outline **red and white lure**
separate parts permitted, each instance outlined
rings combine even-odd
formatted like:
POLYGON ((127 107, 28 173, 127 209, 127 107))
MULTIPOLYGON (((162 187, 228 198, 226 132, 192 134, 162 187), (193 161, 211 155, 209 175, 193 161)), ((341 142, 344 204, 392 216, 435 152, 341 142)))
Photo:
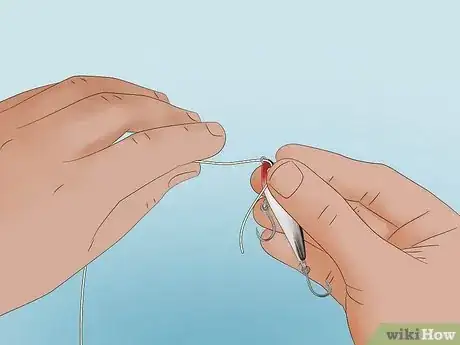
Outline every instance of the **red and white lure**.
POLYGON ((243 240, 244 229, 248 219, 258 201, 263 198, 264 199, 261 205, 261 209, 271 222, 272 227, 270 236, 263 238, 257 230, 258 237, 262 241, 269 241, 274 237, 279 227, 286 237, 299 263, 300 271, 306 276, 309 289, 316 297, 325 297, 331 294, 332 289, 329 283, 325 281, 326 289, 326 293, 318 293, 313 288, 309 276, 310 268, 306 262, 306 247, 304 237, 304 231, 296 221, 292 217, 276 200, 268 188, 267 179, 269 169, 273 166, 273 162, 267 158, 263 157, 260 159, 261 165, 261 177, 262 189, 261 191, 249 209, 245 216, 240 229, 239 240, 241 252, 244 253, 243 240))

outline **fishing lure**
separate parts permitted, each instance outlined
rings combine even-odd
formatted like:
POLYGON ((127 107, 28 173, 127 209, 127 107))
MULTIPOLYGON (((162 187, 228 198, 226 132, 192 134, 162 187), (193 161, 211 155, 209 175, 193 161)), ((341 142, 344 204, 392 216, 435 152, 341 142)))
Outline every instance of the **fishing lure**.
POLYGON ((278 225, 286 237, 299 263, 299 270, 305 275, 309 289, 316 297, 326 297, 330 295, 332 291, 330 284, 326 281, 325 283, 326 289, 326 293, 319 293, 314 290, 309 276, 310 268, 306 262, 306 247, 304 237, 304 231, 300 226, 280 204, 276 200, 270 191, 267 182, 268 172, 274 163, 266 157, 260 158, 261 166, 261 176, 262 190, 253 203, 246 214, 240 229, 240 250, 244 254, 243 239, 243 235, 246 223, 257 202, 262 198, 264 199, 261 205, 262 210, 270 220, 271 224, 271 233, 269 237, 265 239, 258 233, 259 238, 263 241, 269 241, 275 236, 278 225))

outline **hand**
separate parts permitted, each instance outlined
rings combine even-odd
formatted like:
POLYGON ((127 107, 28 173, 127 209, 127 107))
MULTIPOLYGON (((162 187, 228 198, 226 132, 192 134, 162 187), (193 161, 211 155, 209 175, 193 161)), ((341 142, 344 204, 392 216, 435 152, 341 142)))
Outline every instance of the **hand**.
POLYGON ((200 166, 197 160, 208 158, 219 152, 225 143, 225 132, 218 123, 201 123, 197 114, 171 105, 165 95, 117 79, 98 77, 73 77, 62 82, 28 91, 0 103, 0 262, 1 282, 0 315, 34 300, 53 290, 121 239, 164 195, 172 187, 199 174, 200 166), (128 138, 112 144, 127 132, 137 132, 128 138))
MULTIPOLYGON (((456 292, 460 290, 460 277, 457 272, 460 259, 460 219, 457 213, 422 187, 385 165, 358 161, 333 153, 301 145, 287 145, 279 150, 276 156, 277 161, 268 173, 268 187, 278 202, 304 228, 307 251, 307 262, 311 268, 311 278, 324 287, 326 281, 330 283, 333 297, 344 307, 354 344, 365 344, 381 323, 413 323, 460 322, 460 299, 456 292)), ((299 266, 282 232, 277 232, 273 240, 261 243, 267 253, 278 260, 294 268, 299 266)), ((259 225, 269 228, 271 224, 256 204, 254 215, 259 225)), ((250 179, 256 192, 261 190, 260 171, 258 168, 250 179)))

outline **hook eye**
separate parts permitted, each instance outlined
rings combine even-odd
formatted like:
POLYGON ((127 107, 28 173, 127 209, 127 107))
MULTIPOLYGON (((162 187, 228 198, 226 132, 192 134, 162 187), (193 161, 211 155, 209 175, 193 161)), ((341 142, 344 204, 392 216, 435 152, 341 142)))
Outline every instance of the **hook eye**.
POLYGON ((268 203, 266 199, 264 199, 260 207, 260 208, 270 221, 271 223, 271 233, 269 237, 267 238, 263 238, 261 234, 257 228, 256 229, 256 233, 260 241, 265 241, 263 242, 269 241, 275 237, 276 233, 276 224, 273 219, 270 212, 270 208, 268 203))
POLYGON ((270 159, 264 156, 263 155, 260 159, 261 164, 262 163, 266 162, 267 163, 271 166, 275 165, 274 164, 274 162, 270 159))
POLYGON ((267 213, 270 209, 268 203, 266 199, 264 199, 263 203, 261 205, 261 210, 265 213, 267 213))

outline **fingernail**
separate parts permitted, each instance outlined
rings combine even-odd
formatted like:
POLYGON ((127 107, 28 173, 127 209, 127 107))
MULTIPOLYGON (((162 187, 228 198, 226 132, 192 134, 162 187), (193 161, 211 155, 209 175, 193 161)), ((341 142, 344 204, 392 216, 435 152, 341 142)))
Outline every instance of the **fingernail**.
POLYGON ((303 175, 301 171, 294 162, 290 161, 285 163, 284 163, 275 169, 269 178, 269 183, 272 188, 282 196, 285 198, 290 198, 294 194, 301 184, 303 180, 303 175))
POLYGON ((177 175, 170 179, 169 184, 168 182, 169 188, 171 188, 177 185, 182 182, 186 182, 185 181, 197 176, 199 172, 197 171, 191 171, 189 172, 182 173, 178 175, 177 175))
POLYGON ((225 136, 225 132, 223 128, 220 124, 216 123, 207 123, 206 125, 210 133, 215 136, 221 137, 225 136))
POLYGON ((159 99, 165 102, 169 102, 169 100, 166 94, 163 93, 158 91, 154 91, 158 98, 159 99))
POLYGON ((187 114, 193 121, 200 122, 201 120, 200 116, 197 113, 188 111, 187 114))

